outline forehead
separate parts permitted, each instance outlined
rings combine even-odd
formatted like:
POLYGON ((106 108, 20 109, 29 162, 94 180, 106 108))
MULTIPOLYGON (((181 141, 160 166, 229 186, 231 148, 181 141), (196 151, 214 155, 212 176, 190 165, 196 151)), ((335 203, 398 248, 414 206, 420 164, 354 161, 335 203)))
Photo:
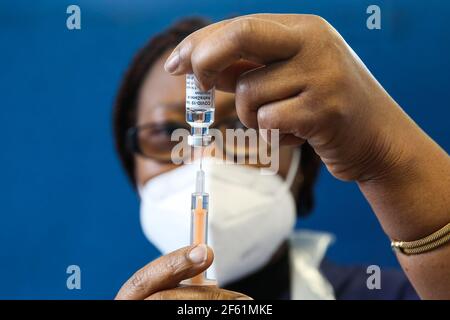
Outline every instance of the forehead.
MULTIPOLYGON (((142 124, 142 122, 154 117, 158 117, 162 113, 184 113, 185 109, 185 76, 172 76, 164 70, 164 64, 172 50, 167 51, 157 59, 148 73, 142 85, 138 99, 138 124, 142 124)), ((216 105, 216 111, 217 117, 227 114, 231 112, 235 112, 234 107, 234 94, 216 91, 215 99, 216 105)))

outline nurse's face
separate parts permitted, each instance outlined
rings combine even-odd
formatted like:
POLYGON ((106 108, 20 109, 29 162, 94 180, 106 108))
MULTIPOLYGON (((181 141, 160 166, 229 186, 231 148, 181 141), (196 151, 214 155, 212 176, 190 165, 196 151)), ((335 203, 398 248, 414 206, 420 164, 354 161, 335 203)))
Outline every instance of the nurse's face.
MULTIPOLYGON (((156 145, 161 144, 160 148, 171 147, 170 138, 173 128, 186 127, 185 114, 185 76, 173 76, 164 71, 163 64, 172 50, 169 50, 157 60, 148 74, 141 88, 138 100, 137 117, 137 126, 150 125, 156 129, 152 130, 151 137, 147 137, 156 145)), ((172 162, 148 158, 138 155, 135 156, 136 169, 136 181, 141 186, 154 177, 165 172, 172 170, 178 166, 172 162)), ((215 112, 215 122, 219 123, 224 120, 226 128, 238 128, 243 127, 238 118, 236 113, 235 106, 234 94, 216 91, 215 100, 216 111, 215 112)), ((286 176, 291 161, 293 148, 286 146, 280 147, 279 173, 282 177, 286 176)), ((294 185, 292 189, 297 189, 299 185, 294 185)))

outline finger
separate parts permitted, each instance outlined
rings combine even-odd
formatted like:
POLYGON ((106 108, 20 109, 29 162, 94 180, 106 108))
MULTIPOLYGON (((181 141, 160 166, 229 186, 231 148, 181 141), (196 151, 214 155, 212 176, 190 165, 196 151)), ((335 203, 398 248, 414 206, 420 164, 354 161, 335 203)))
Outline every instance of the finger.
POLYGON ((255 70, 249 71, 239 77, 236 84, 235 90, 236 94, 235 97, 237 114, 243 124, 251 128, 257 128, 257 111, 260 106, 268 103, 285 99, 298 95, 306 88, 306 81, 301 78, 302 71, 297 68, 293 68, 292 64, 282 61, 255 70))
POLYGON ((218 74, 234 63, 242 59, 247 60, 261 64, 266 64, 275 61, 286 59, 296 54, 299 48, 299 42, 289 28, 277 22, 261 19, 254 17, 244 17, 225 24, 203 38, 190 42, 187 48, 182 46, 179 48, 181 64, 174 74, 179 74, 193 71, 202 88, 206 90, 213 86, 218 74))
POLYGON ((224 20, 207 26, 194 32, 181 41, 175 48, 169 56, 166 61, 164 65, 165 70, 170 73, 175 75, 178 74, 182 74, 181 70, 187 73, 192 71, 190 60, 191 54, 196 44, 198 43, 209 34, 227 24, 233 20, 224 20))
POLYGON ((263 66, 259 64, 249 61, 241 60, 228 67, 220 73, 215 84, 215 88, 222 91, 233 93, 235 92, 237 80, 241 75, 251 70, 254 70, 263 66))
MULTIPOLYGON (((279 132, 278 137, 278 141, 279 145, 290 145, 299 146, 306 142, 306 140, 295 136, 292 134, 288 133, 280 134, 279 132)), ((264 134, 260 136, 263 142, 264 140, 267 144, 272 145, 272 138, 270 134, 264 134)), ((262 133, 262 130, 259 130, 260 134, 262 133)))
POLYGON ((305 94, 300 94, 300 95, 279 101, 269 103, 260 107, 257 111, 257 117, 258 127, 261 129, 279 129, 281 134, 283 134, 283 140, 279 143, 290 144, 295 142, 292 136, 299 138, 298 141, 301 144, 310 137, 314 131, 315 125, 315 120, 316 116, 311 108, 307 107, 307 98, 305 94))
POLYGON ((234 63, 243 59, 264 65, 276 61, 286 59, 296 54, 298 50, 298 41, 296 41, 292 33, 286 26, 274 21, 264 20, 253 17, 248 17, 230 22, 206 37, 193 49, 191 56, 191 63, 192 69, 203 88, 207 89, 211 87, 215 84, 218 74, 234 63))
POLYGON ((195 44, 199 42, 204 38, 227 24, 236 20, 248 18, 257 18, 263 20, 276 21, 287 26, 295 27, 299 21, 303 20, 309 15, 297 15, 275 14, 251 14, 248 15, 220 21, 209 25, 192 33, 176 46, 169 57, 168 57, 164 66, 167 72, 175 74, 192 72, 192 69, 190 61, 190 57, 195 44))
POLYGON ((193 48, 204 38, 221 28, 225 25, 235 20, 247 17, 257 17, 261 19, 275 19, 280 20, 281 23, 286 23, 283 18, 283 15, 263 14, 254 14, 220 21, 209 25, 192 33, 180 42, 175 48, 166 60, 164 67, 167 72, 174 74, 193 72, 190 59, 193 48))
POLYGON ((147 300, 254 300, 251 298, 243 294, 236 292, 218 288, 213 286, 188 286, 186 287, 181 287, 167 290, 159 291, 150 296, 145 299, 147 300))
POLYGON ((306 140, 293 135, 294 134, 284 134, 284 135, 280 137, 280 145, 291 145, 298 146, 303 144, 307 141, 306 140))
POLYGON ((212 250, 203 244, 195 246, 190 246, 182 248, 159 258, 150 263, 135 273, 122 287, 116 297, 116 299, 143 299, 158 291, 176 287, 180 281, 190 278, 202 272, 210 266, 213 260, 213 254, 212 250))

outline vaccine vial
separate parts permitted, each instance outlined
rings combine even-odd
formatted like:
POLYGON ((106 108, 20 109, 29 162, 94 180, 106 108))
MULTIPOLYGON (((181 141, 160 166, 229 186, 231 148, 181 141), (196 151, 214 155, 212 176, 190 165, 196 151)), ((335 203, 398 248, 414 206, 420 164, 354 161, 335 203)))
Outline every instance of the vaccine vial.
POLYGON ((186 74, 186 121, 191 127, 191 131, 188 137, 188 145, 195 147, 201 147, 209 145, 211 141, 211 136, 209 132, 209 127, 214 121, 214 116, 215 106, 214 104, 215 92, 214 88, 207 91, 201 91, 201 89, 196 86, 194 74, 186 74))

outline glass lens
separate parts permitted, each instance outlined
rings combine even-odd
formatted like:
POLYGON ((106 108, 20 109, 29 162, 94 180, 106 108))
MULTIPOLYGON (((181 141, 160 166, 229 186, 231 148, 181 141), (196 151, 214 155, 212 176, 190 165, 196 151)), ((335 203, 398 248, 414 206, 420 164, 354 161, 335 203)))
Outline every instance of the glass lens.
MULTIPOLYGON (((136 134, 136 140, 140 152, 143 156, 162 161, 171 161, 172 150, 183 141, 187 141, 187 136, 189 133, 185 124, 170 122, 171 123, 153 124, 149 124, 138 127, 136 134), (171 140, 172 133, 178 129, 182 129, 183 139, 172 141, 171 140)), ((181 157, 184 157, 188 155, 182 152, 190 148, 181 148, 181 152, 177 154, 181 157)))
POLYGON ((220 122, 220 124, 216 127, 221 130, 224 143, 225 150, 225 155, 235 159, 240 158, 244 158, 247 164, 249 158, 257 156, 258 152, 258 140, 259 142, 258 132, 254 130, 246 128, 242 123, 237 116, 235 116, 220 122), (231 129, 232 130, 227 132, 227 129, 231 129))
MULTIPOLYGON (((173 162, 182 161, 190 159, 192 162, 194 154, 191 147, 187 145, 187 137, 190 131, 190 127, 186 123, 176 122, 168 122, 159 124, 147 124, 133 128, 135 134, 131 137, 135 140, 133 144, 137 147, 135 151, 146 157, 160 161, 167 162, 173 162), (171 140, 172 135, 176 129, 181 129, 180 134, 175 141, 171 140)), ((264 145, 270 151, 270 146, 260 137, 258 132, 252 129, 247 129, 242 123, 236 115, 216 123, 218 124, 212 126, 220 130, 222 136, 223 146, 220 144, 220 140, 214 140, 217 148, 212 149, 223 152, 222 156, 226 157, 235 161, 245 161, 246 164, 256 164, 258 157, 258 146, 264 145)))

